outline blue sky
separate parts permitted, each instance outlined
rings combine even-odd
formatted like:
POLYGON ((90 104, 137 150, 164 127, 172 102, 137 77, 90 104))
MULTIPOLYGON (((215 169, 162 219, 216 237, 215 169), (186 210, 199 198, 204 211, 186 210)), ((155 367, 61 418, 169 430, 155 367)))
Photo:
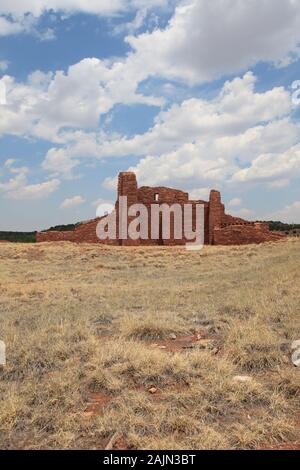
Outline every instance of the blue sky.
POLYGON ((189 191, 193 198, 207 198, 210 188, 220 189, 228 212, 249 219, 276 219, 300 223, 300 82, 300 32, 300 0, 109 0, 22 0, 0 0, 0 230, 36 230, 95 217, 98 202, 115 200, 116 176, 120 170, 135 170, 140 184, 177 187, 189 191))

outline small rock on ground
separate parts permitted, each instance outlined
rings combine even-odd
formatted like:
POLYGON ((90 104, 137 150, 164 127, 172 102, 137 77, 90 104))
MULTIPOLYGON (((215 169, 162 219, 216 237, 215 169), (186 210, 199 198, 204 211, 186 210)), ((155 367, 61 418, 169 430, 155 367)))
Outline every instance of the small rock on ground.
POLYGON ((300 348, 296 350, 292 355, 292 360, 293 364, 297 367, 300 367, 300 348))
POLYGON ((237 375, 233 377, 233 380, 237 382, 243 382, 241 383, 250 382, 253 380, 251 376, 247 376, 237 375))
POLYGON ((6 364, 5 351, 6 353, 6 347, 4 342, 0 340, 0 366, 5 366, 6 364))
POLYGON ((298 340, 293 341, 292 346, 291 344, 291 348, 292 350, 299 349, 300 349, 300 339, 298 340))

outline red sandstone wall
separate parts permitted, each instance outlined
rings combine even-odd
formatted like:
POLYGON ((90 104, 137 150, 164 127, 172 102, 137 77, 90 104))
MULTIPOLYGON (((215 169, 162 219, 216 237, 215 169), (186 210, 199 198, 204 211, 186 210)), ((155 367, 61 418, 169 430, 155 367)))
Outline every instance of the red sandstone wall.
POLYGON ((222 218, 222 226, 227 225, 236 225, 251 224, 252 222, 247 221, 241 218, 232 216, 227 214, 224 214, 222 218))
POLYGON ((169 188, 161 187, 154 187, 156 188, 148 187, 142 187, 138 189, 137 195, 139 203, 148 204, 155 203, 155 194, 158 194, 158 203, 161 204, 165 203, 169 204, 184 203, 188 202, 188 193, 178 190, 169 188))
POLYGON ((286 237, 284 235, 272 232, 270 232, 267 224, 253 223, 254 224, 242 225, 231 225, 221 228, 216 228, 214 231, 214 245, 231 245, 258 244, 260 243, 279 240, 286 237))
POLYGON ((44 242, 65 241, 69 241, 77 243, 92 243, 116 245, 118 244, 118 240, 101 240, 97 237, 96 230, 97 225, 100 219, 98 218, 88 222, 83 223, 79 226, 73 231, 60 232, 60 231, 41 232, 37 233, 36 238, 36 242, 44 242))
MULTIPOLYGON (((128 207, 134 204, 139 203, 144 204, 148 211, 148 239, 131 240, 130 238, 126 240, 120 240, 120 244, 128 246, 143 245, 175 245, 186 244, 184 239, 179 240, 174 238, 174 222, 172 214, 171 217, 170 231, 171 237, 167 240, 163 240, 161 234, 161 221, 159 224, 159 234, 157 239, 152 239, 151 234, 151 205, 156 202, 155 196, 157 193, 158 197, 157 204, 166 204, 170 205, 175 204, 183 204, 188 202, 188 193, 179 190, 162 187, 151 188, 153 187, 144 187, 138 188, 135 174, 130 172, 124 172, 119 174, 118 187, 118 201, 120 196, 127 196, 128 207)), ((131 221, 135 219, 135 217, 128 217, 127 228, 131 221)), ((118 213, 119 203, 117 200, 116 208, 118 213)))
POLYGON ((173 216, 171 213, 170 224, 170 239, 165 241, 162 237, 162 219, 161 215, 159 216, 158 231, 158 239, 152 239, 151 234, 151 205, 157 203, 158 205, 165 204, 171 205, 176 204, 181 204, 188 201, 188 194, 182 191, 170 188, 162 187, 151 187, 145 186, 138 189, 137 195, 138 199, 138 202, 145 205, 148 211, 148 240, 142 240, 139 242, 143 245, 179 245, 185 242, 182 240, 175 239, 174 234, 174 223, 173 216), (155 195, 158 195, 158 199, 156 199, 155 195))
MULTIPOLYGON (((204 201, 194 201, 190 200, 187 192, 175 189, 163 187, 142 187, 138 189, 138 202, 143 204, 147 207, 149 216, 148 223, 149 227, 148 234, 148 240, 141 240, 140 243, 144 245, 163 245, 167 246, 176 245, 185 245, 187 241, 184 237, 181 239, 176 239, 174 232, 174 221, 173 216, 171 213, 170 234, 170 239, 164 240, 161 237, 156 240, 151 239, 150 226, 151 228, 151 206, 157 202, 157 204, 166 204, 170 206, 174 204, 178 204, 182 206, 188 203, 193 205, 193 215, 192 226, 194 231, 196 228, 195 209, 196 203, 203 203, 205 214, 205 242, 208 243, 208 218, 209 212, 208 203, 204 201), (155 195, 158 195, 158 200, 156 200, 155 195)), ((182 228, 182 232, 183 234, 184 221, 183 219, 182 228)), ((160 231, 163 229, 160 226, 160 231)))
POLYGON ((49 232, 38 232, 36 235, 36 241, 39 242, 45 242, 66 241, 75 241, 73 237, 73 232, 48 231, 49 232))
MULTIPOLYGON (((214 245, 239 245, 255 243, 257 244, 270 241, 276 241, 285 238, 286 234, 270 232, 267 224, 254 224, 240 225, 236 224, 214 229, 214 245)), ((99 240, 96 234, 96 228, 99 218, 92 221, 81 225, 75 231, 61 232, 57 231, 37 233, 36 238, 37 242, 47 242, 68 241, 78 243, 93 243, 115 245, 119 245, 118 240, 99 240)), ((144 240, 140 240, 140 244, 145 246, 154 245, 163 245, 167 246, 178 245, 183 245, 190 240, 176 240, 171 236, 170 240, 144 240)))

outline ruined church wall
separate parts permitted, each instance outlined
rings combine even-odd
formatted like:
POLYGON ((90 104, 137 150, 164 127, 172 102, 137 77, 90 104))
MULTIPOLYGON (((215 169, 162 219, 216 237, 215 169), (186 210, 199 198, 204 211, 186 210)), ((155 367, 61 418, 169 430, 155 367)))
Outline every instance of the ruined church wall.
POLYGON ((170 188, 162 187, 140 187, 137 192, 138 202, 146 205, 149 204, 155 203, 155 195, 158 194, 158 203, 161 204, 165 203, 168 204, 175 204, 177 203, 182 204, 188 202, 188 193, 178 190, 170 188))
POLYGON ((284 235, 276 233, 270 232, 267 224, 259 223, 255 223, 251 224, 235 225, 230 225, 225 227, 219 228, 215 228, 214 233, 214 245, 235 245, 258 244, 271 241, 276 241, 285 238, 284 235))
MULTIPOLYGON (((119 174, 118 183, 118 197, 115 205, 117 216, 117 240, 99 240, 96 233, 97 222, 101 219, 95 219, 80 225, 74 231, 64 232, 53 231, 37 233, 37 242, 45 242, 68 241, 78 243, 91 243, 127 246, 148 245, 184 245, 189 242, 184 236, 180 239, 175 239, 174 232, 174 223, 173 216, 171 216, 170 239, 163 241, 161 217, 159 223, 159 234, 157 239, 151 238, 151 205, 156 203, 160 205, 164 203, 169 205, 178 204, 191 204, 193 208, 192 221, 192 229, 196 230, 196 205, 200 203, 204 205, 204 225, 205 235, 204 240, 205 244, 224 245, 238 245, 280 240, 286 236, 281 234, 270 232, 267 224, 250 222, 232 216, 225 213, 225 208, 221 200, 220 191, 212 190, 210 194, 209 202, 197 200, 189 200, 188 193, 176 189, 161 187, 145 187, 138 188, 136 176, 133 172, 124 172, 119 174), (127 196, 127 207, 137 203, 143 203, 148 208, 148 239, 133 240, 129 238, 125 240, 120 240, 119 227, 120 220, 119 203, 120 196, 127 196)), ((135 216, 130 216, 123 222, 128 227, 135 216)))
POLYGON ((47 242, 68 241, 78 243, 93 243, 114 245, 118 245, 118 240, 101 240, 97 237, 96 230, 100 217, 89 222, 83 223, 74 230, 72 231, 57 231, 41 232, 37 233, 36 238, 36 242, 47 242))

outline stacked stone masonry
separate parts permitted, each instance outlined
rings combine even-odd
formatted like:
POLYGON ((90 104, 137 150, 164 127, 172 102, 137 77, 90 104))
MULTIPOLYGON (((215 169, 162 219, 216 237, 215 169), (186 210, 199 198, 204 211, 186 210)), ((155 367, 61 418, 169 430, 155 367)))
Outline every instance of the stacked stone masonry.
MULTIPOLYGON (((286 235, 279 233, 270 232, 267 223, 251 222, 226 214, 224 205, 222 204, 220 191, 211 190, 209 201, 197 200, 190 200, 188 193, 179 190, 163 187, 142 187, 138 188, 136 176, 133 172, 121 172, 118 178, 118 197, 115 205, 117 224, 117 235, 116 239, 101 240, 97 237, 96 230, 99 218, 80 224, 75 230, 62 232, 57 231, 37 232, 37 242, 68 241, 78 243, 99 243, 120 246, 153 245, 184 245, 187 241, 184 237, 180 239, 175 238, 171 228, 171 237, 166 240, 160 236, 156 239, 150 239, 150 219, 151 215, 150 206, 154 204, 180 205, 191 204, 193 217, 192 225, 195 230, 195 206, 201 203, 204 207, 204 244, 219 245, 240 245, 281 240, 286 235), (127 196, 128 207, 137 203, 142 203, 147 207, 149 216, 149 236, 147 240, 140 239, 136 240, 121 240, 118 233, 119 221, 119 196, 127 196)), ((127 227, 134 217, 127 217, 127 227)))

